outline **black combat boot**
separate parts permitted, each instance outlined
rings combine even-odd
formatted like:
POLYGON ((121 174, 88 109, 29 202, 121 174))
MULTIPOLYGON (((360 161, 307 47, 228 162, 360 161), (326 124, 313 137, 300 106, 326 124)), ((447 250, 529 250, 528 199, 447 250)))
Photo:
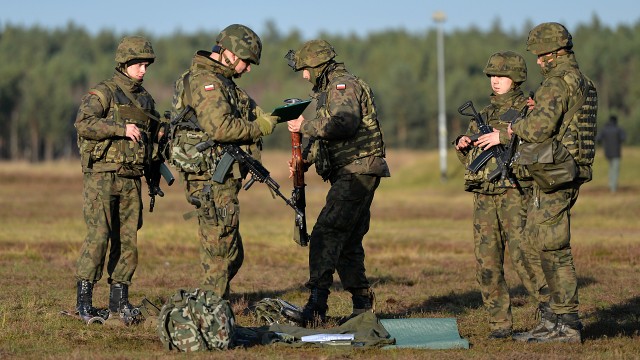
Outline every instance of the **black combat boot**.
POLYGON ((539 323, 531 331, 513 334, 512 338, 517 341, 532 342, 539 338, 544 338, 553 332, 557 324, 557 316, 551 309, 548 303, 540 303, 535 317, 539 317, 539 323))
POLYGON ((580 343, 582 342, 581 336, 582 324, 577 313, 573 313, 571 314, 565 314, 557 315, 557 325, 548 335, 532 339, 531 342, 557 342, 580 343))
POLYGON ((371 288, 361 288, 359 289, 353 289, 349 290, 352 295, 352 301, 353 305, 352 312, 349 316, 341 318, 339 321, 340 325, 353 318, 363 313, 368 311, 375 312, 375 294, 371 288))
POLYGON ((310 294, 307 304, 303 307, 302 313, 303 327, 314 327, 318 326, 326 321, 326 314, 328 310, 327 300, 330 292, 328 289, 312 288, 310 294))
POLYGON ((93 288, 94 284, 87 280, 77 280, 77 302, 76 309, 80 317, 86 321, 90 321, 94 318, 99 317, 106 320, 108 317, 108 311, 97 309, 92 306, 92 302, 93 288))
POLYGON ((109 311, 113 314, 117 314, 122 319, 124 323, 128 325, 137 321, 140 314, 140 310, 128 302, 128 285, 120 283, 112 283, 110 287, 109 306, 109 311))

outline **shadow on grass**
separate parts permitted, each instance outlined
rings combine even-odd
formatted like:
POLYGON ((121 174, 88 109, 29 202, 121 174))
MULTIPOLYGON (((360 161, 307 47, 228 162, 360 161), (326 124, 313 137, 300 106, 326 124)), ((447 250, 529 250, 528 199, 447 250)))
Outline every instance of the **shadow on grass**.
MULTIPOLYGON (((429 296, 425 294, 426 299, 422 303, 404 308, 400 311, 393 311, 385 313, 379 313, 379 318, 398 318, 411 316, 413 314, 427 314, 431 313, 448 314, 452 316, 458 316, 466 313, 470 310, 482 308, 483 306, 482 296, 479 290, 472 290, 460 293, 452 292, 446 295, 434 296, 429 296)), ((521 307, 532 301, 525 287, 520 284, 509 289, 512 307, 521 307)), ((577 285, 581 288, 596 283, 595 279, 588 277, 579 277, 577 285)), ((638 304, 635 309, 636 314, 640 313, 640 304, 638 304)), ((402 279, 395 281, 398 283, 405 283, 402 279)), ((389 301, 396 302, 392 297, 389 301)), ((638 323, 634 329, 638 330, 638 323)), ((538 307, 535 303, 531 306, 538 307)), ((636 315, 636 321, 639 316, 640 315, 636 315)), ((389 281, 389 278, 383 281, 389 281)))
POLYGON ((610 337, 631 337, 640 335, 640 297, 636 296, 621 304, 611 306, 605 309, 599 309, 585 316, 587 318, 595 318, 594 322, 587 324, 583 331, 583 338, 590 339, 594 339, 610 337))

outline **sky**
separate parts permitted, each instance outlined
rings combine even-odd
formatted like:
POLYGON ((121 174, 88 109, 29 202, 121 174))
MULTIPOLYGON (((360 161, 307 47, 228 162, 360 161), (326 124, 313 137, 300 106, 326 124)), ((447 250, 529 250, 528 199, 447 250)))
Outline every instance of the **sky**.
POLYGON ((259 0, 156 0, 121 2, 100 0, 96 1, 62 0, 45 1, 39 0, 25 0, 15 1, 1 0, 0 29, 7 25, 31 27, 36 25, 48 29, 65 28, 70 22, 95 34, 102 30, 109 30, 122 35, 133 35, 141 30, 154 36, 170 35, 178 31, 188 34, 202 30, 214 32, 212 38, 216 36, 218 31, 230 24, 239 23, 249 26, 259 34, 265 29, 267 21, 272 21, 278 31, 285 35, 296 28, 305 40, 318 37, 323 33, 348 36, 353 35, 364 37, 373 32, 382 32, 389 29, 402 30, 418 34, 426 32, 438 25, 433 19, 434 12, 442 11, 446 18, 441 24, 444 31, 466 30, 472 26, 481 30, 487 30, 498 22, 503 30, 519 32, 529 31, 524 28, 529 21, 534 25, 542 22, 553 21, 563 23, 570 31, 580 24, 589 25, 596 14, 602 25, 614 28, 621 25, 631 26, 640 23, 640 5, 637 0, 538 0, 534 1, 472 0, 431 1, 427 0, 327 0, 321 1, 259 0), (116 7, 114 3, 122 4, 116 7))

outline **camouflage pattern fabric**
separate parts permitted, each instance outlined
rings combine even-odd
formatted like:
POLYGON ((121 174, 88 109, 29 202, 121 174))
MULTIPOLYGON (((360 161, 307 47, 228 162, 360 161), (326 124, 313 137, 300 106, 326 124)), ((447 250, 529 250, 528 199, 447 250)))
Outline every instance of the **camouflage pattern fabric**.
POLYGON ((148 114, 153 116, 157 115, 153 98, 140 83, 129 78, 120 72, 116 71, 111 79, 101 82, 88 92, 82 99, 74 126, 78 135, 78 144, 82 160, 83 172, 118 171, 124 166, 137 173, 126 176, 142 176, 142 164, 146 161, 147 147, 153 146, 152 142, 157 131, 157 124, 138 108, 144 109, 148 114), (143 141, 137 143, 126 138, 126 123, 134 123, 144 134, 143 141), (127 92, 138 102, 137 106, 132 104, 123 92, 127 92))
POLYGON ((343 64, 334 63, 328 65, 325 76, 320 79, 314 95, 317 101, 316 118, 305 120, 302 124, 300 131, 304 136, 316 138, 320 142, 317 153, 312 154, 318 174, 326 181, 332 174, 345 173, 356 173, 377 175, 385 177, 390 176, 385 159, 385 149, 382 131, 379 124, 373 93, 368 85, 360 79, 348 73, 343 64), (349 133, 349 137, 344 136, 349 133))
MULTIPOLYGON (((211 53, 206 51, 197 51, 189 70, 190 74, 189 84, 192 98, 192 106, 195 110, 199 124, 206 134, 208 139, 220 143, 233 143, 248 144, 243 146, 244 150, 259 161, 261 136, 270 134, 277 121, 277 117, 273 117, 266 113, 240 88, 231 79, 232 74, 227 74, 224 66, 210 58, 211 53)), ((200 258, 204 274, 202 287, 213 291, 225 299, 229 294, 229 283, 241 267, 244 256, 242 241, 238 226, 240 208, 238 198, 242 175, 235 165, 234 171, 227 176, 223 184, 212 181, 210 174, 214 169, 203 175, 184 174, 186 199, 193 197, 201 201, 201 207, 197 210, 199 226, 199 237, 201 244, 200 258)), ((185 105, 183 83, 182 78, 176 82, 176 90, 173 102, 174 117, 185 105)), ((219 145, 210 149, 217 160, 219 145)))
MULTIPOLYGON (((541 192, 534 183, 534 200, 529 205, 526 232, 527 239, 535 250, 527 259, 528 263, 543 269, 551 294, 550 307, 556 315, 578 313, 578 297, 577 280, 570 243, 570 210, 577 199, 579 186, 582 183, 578 180, 564 188, 548 193, 541 192)), ((543 62, 542 71, 545 78, 535 94, 536 103, 535 107, 524 121, 514 125, 513 130, 522 140, 531 143, 541 143, 551 138, 557 137, 563 121, 571 121, 585 113, 595 117, 597 113, 597 95, 594 87, 590 97, 581 110, 570 119, 565 119, 567 112, 578 102, 586 88, 580 86, 589 80, 581 72, 573 53, 569 52, 561 56, 556 56, 552 62, 553 66, 543 62)), ((578 134, 573 134, 570 125, 566 134, 561 140, 568 150, 584 147, 578 134)), ((591 130, 595 136, 595 126, 591 130)), ((535 27, 542 30, 546 27, 535 27)), ((553 38, 550 34, 544 37, 553 38)))
POLYGON ((562 48, 571 49, 573 46, 571 35, 564 26, 558 23, 551 22, 547 23, 543 23, 533 28, 529 33, 527 41, 527 50, 536 55, 540 55, 550 53, 558 50, 562 48))
MULTIPOLYGON (((497 159, 491 158, 483 168, 476 173, 469 172, 468 167, 473 161, 477 157, 483 152, 483 148, 473 147, 469 149, 456 150, 457 157, 466 168, 464 176, 465 184, 465 190, 487 194, 500 194, 505 192, 505 189, 514 186, 506 179, 501 179, 496 183, 488 182, 488 175, 498 167, 497 159)), ((480 111, 480 115, 487 120, 487 124, 493 128, 500 130, 500 144, 507 146, 510 140, 507 134, 506 130, 511 120, 506 120, 501 117, 509 111, 513 111, 520 113, 526 104, 526 99, 521 89, 519 89, 500 95, 491 94, 490 101, 492 103, 480 111)), ((531 179, 525 168, 517 165, 512 169, 521 187, 531 187, 531 179)), ((475 121, 471 119, 465 136, 471 136, 480 132, 475 121)))
POLYGON ((232 24, 221 31, 216 40, 217 44, 230 51, 240 58, 251 63, 258 65, 260 64, 260 60, 262 48, 262 44, 258 35, 251 29, 246 26, 238 24, 232 24))
POLYGON ((151 44, 148 40, 140 36, 130 36, 122 38, 116 50, 115 61, 120 64, 129 62, 130 60, 139 59, 143 59, 147 60, 151 63, 154 62, 156 57, 151 44))
POLYGON ((213 181, 187 181, 185 189, 187 197, 194 197, 200 200, 201 206, 197 211, 199 228, 200 250, 200 257, 203 274, 202 288, 213 291, 223 298, 228 298, 230 290, 229 286, 230 282, 240 269, 244 259, 244 252, 242 240, 239 230, 239 217, 240 209, 238 195, 242 181, 228 177, 224 184, 211 185, 213 181))
POLYGON ((296 52, 292 51, 287 55, 287 59, 290 60, 290 64, 294 71, 298 71, 307 68, 313 68, 325 63, 336 57, 336 53, 332 46, 326 40, 312 40, 307 42, 296 52))
POLYGON ((509 77, 513 82, 520 83, 526 81, 527 77, 527 68, 525 59, 518 53, 511 51, 503 51, 491 55, 483 71, 488 76, 500 76, 509 77))
POLYGON ((512 318, 509 288, 504 277, 504 257, 507 250, 513 266, 527 291, 538 302, 548 301, 548 296, 540 295, 538 281, 544 279, 544 274, 540 271, 533 273, 536 268, 531 267, 525 260, 525 248, 528 244, 524 242, 524 227, 527 220, 527 206, 531 199, 531 188, 523 188, 524 194, 520 194, 517 189, 510 188, 502 194, 488 195, 478 193, 474 194, 474 209, 473 220, 476 266, 476 276, 482 296, 484 305, 489 314, 489 321, 491 330, 505 329, 512 329, 512 318))
MULTIPOLYGON (((527 206, 531 199, 531 179, 523 169, 513 169, 522 193, 503 178, 497 183, 489 182, 488 175, 498 166, 494 157, 475 175, 467 168, 464 176, 466 190, 474 193, 474 205, 473 222, 476 265, 476 276, 482 296, 484 305, 489 314, 489 321, 491 330, 512 329, 512 318, 509 288, 504 277, 504 256, 507 249, 513 266, 527 291, 538 303, 548 301, 548 295, 541 294, 544 284, 544 274, 537 268, 530 266, 526 261, 525 252, 530 252, 524 239, 524 227, 527 220, 527 206)), ((526 99, 520 87, 501 95, 492 94, 490 98, 491 104, 480 111, 481 115, 486 118, 489 126, 500 130, 500 142, 506 146, 509 141, 506 130, 511 120, 503 120, 503 115, 510 111, 520 112, 526 105, 526 99)), ((483 150, 475 146, 469 150, 457 151, 458 156, 462 163, 468 166, 483 150)), ((470 121, 466 136, 479 133, 475 121, 470 121)))
POLYGON ((254 304, 251 309, 255 318, 258 322, 264 325, 271 325, 275 323, 280 323, 294 325, 299 325, 303 324, 302 312, 301 308, 286 301, 286 300, 275 298, 264 298, 254 304))
MULTIPOLYGON (((261 109, 249 96, 244 90, 237 86, 229 76, 222 76, 226 71, 225 67, 209 57, 211 53, 206 51, 198 51, 194 57, 190 70, 191 75, 189 83, 192 96, 192 102, 191 106, 195 109, 199 124, 212 140, 223 143, 233 142, 248 143, 256 143, 264 134, 260 126, 265 122, 271 125, 269 133, 274 129, 278 117, 273 117, 261 109)), ((182 96, 182 78, 176 82, 176 92, 173 100, 174 116, 186 105, 182 96)), ((256 156, 255 149, 251 155, 256 156)))
MULTIPOLYGON (((76 277, 80 280, 99 281, 102 276, 107 248, 110 248, 107 271, 112 281, 129 285, 138 263, 137 242, 137 230, 142 227, 141 169, 140 158, 132 155, 141 154, 137 145, 130 147, 121 139, 126 136, 125 120, 136 117, 142 112, 134 112, 118 114, 118 107, 115 96, 111 89, 116 87, 131 94, 143 109, 147 109, 150 114, 156 113, 153 99, 141 84, 116 71, 112 78, 99 84, 83 97, 75 123, 77 131, 84 175, 84 202, 83 209, 87 232, 77 263, 76 277), (113 139, 120 139, 123 146, 113 152, 109 153, 110 144, 113 139)), ((150 124, 150 118, 135 119, 143 132, 150 124)), ((143 147, 152 146, 152 136, 147 136, 143 147)))
POLYGON ((76 277, 80 280, 86 280, 96 282, 101 279, 109 241, 111 242, 107 266, 108 277, 115 282, 129 285, 138 263, 137 232, 142 225, 142 214, 141 183, 140 178, 126 178, 118 176, 112 172, 84 173, 84 219, 87 226, 87 234, 81 249, 77 264, 76 277))
POLYGON ((326 197, 326 203, 319 215, 310 236, 309 265, 310 276, 306 286, 310 288, 329 289, 333 282, 333 274, 336 270, 345 290, 369 288, 370 284, 365 274, 363 239, 369 229, 370 219, 370 207, 381 178, 391 176, 385 159, 384 144, 372 92, 365 82, 348 73, 342 63, 330 63, 314 88, 317 103, 316 118, 303 121, 300 132, 306 136, 319 139, 330 162, 328 174, 324 174, 318 168, 323 159, 318 159, 318 154, 310 154, 315 159, 316 171, 332 184, 326 197))
POLYGON ((235 334, 235 318, 229 302, 222 299, 212 292, 199 289, 192 291, 180 290, 170 298, 160 311, 157 329, 160 339, 166 349, 171 350, 175 349, 183 352, 206 351, 227 350, 233 347, 235 334))
POLYGON ((542 270, 551 295, 550 304, 551 309, 556 315, 567 314, 577 314, 579 305, 577 279, 570 243, 570 210, 577 199, 579 191, 575 188, 561 190, 551 193, 545 193, 536 189, 534 195, 534 201, 529 202, 527 223, 525 230, 526 240, 533 251, 526 259, 528 265, 542 270))

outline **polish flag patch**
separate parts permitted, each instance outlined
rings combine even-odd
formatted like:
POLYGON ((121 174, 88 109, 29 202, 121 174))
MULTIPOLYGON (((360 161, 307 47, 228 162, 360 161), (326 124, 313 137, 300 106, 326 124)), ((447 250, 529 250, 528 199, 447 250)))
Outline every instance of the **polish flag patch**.
POLYGON ((205 85, 204 88, 205 91, 210 91, 215 89, 215 88, 214 84, 207 84, 209 85, 205 85))
POLYGON ((337 84, 336 87, 337 90, 344 90, 346 89, 346 85, 343 83, 339 84, 337 84))

